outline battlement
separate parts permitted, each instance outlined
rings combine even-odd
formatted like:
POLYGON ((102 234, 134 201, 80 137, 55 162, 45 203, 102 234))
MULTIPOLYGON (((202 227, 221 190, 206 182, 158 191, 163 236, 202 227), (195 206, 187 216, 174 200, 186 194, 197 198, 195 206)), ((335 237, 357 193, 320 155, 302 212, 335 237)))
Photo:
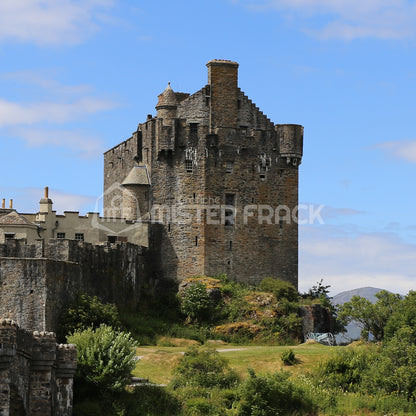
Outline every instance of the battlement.
MULTIPOLYGON (((117 304, 121 310, 133 310, 139 302, 141 288, 147 280, 148 272, 146 266, 148 262, 146 249, 130 243, 109 244, 111 243, 94 244, 71 240, 51 239, 47 242, 38 239, 32 246, 18 240, 9 240, 0 246, 0 316, 12 319, 25 328, 34 331, 56 331, 60 315, 63 310, 73 298, 76 292, 81 291, 97 296, 103 301, 117 304)), ((52 334, 41 332, 34 335, 42 337, 44 343, 48 338, 53 338, 52 334)))
POLYGON ((13 320, 0 318, 0 413, 7 415, 17 414, 70 416, 72 412, 73 382, 77 361, 77 351, 74 345, 56 344, 56 335, 52 332, 39 331, 31 332, 22 328, 13 320))

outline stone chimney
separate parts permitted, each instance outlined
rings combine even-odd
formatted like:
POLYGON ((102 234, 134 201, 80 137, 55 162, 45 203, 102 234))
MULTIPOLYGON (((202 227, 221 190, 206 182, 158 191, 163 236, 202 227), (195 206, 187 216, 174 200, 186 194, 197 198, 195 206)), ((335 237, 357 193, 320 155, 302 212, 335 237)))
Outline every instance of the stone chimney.
POLYGON ((210 117, 211 129, 217 128, 237 128, 238 106, 238 63, 227 60, 212 60, 207 63, 208 71, 208 83, 210 87, 210 117))
POLYGON ((51 213, 52 211, 52 207, 53 203, 51 199, 49 199, 49 188, 47 187, 45 187, 44 192, 44 199, 43 197, 40 201, 40 207, 39 212, 40 214, 51 213))

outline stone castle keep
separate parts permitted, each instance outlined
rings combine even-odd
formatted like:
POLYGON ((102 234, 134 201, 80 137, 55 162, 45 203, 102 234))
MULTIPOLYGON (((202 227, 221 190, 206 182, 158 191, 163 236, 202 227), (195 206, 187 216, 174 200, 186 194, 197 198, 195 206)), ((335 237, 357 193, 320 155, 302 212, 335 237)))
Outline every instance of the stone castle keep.
POLYGON ((1 373, 0 415, 71 415, 73 377, 77 352, 70 347, 58 346, 51 331, 56 331, 61 313, 76 292, 81 290, 131 311, 136 310, 144 284, 155 292, 163 289, 163 282, 198 275, 214 275, 225 273, 233 279, 255 283, 266 277, 278 277, 297 285, 298 281, 298 172, 303 150, 303 126, 290 124, 273 124, 238 87, 238 63, 225 60, 208 61, 208 84, 193 94, 174 92, 169 84, 158 98, 156 116, 148 115, 128 139, 104 153, 104 171, 103 216, 93 212, 81 217, 78 212, 65 211, 63 215, 56 215, 47 187, 37 213, 18 213, 11 202, 7 209, 4 199, 0 211, 0 318, 0 368, 1 373), (37 401, 31 396, 41 378, 46 377, 37 401))
POLYGON ((298 261, 298 224, 291 218, 298 204, 298 167, 301 162, 303 143, 303 127, 298 125, 275 125, 260 111, 238 87, 238 63, 229 61, 213 60, 208 62, 208 84, 192 95, 173 91, 169 84, 158 98, 156 118, 148 114, 146 122, 140 124, 132 137, 106 152, 104 156, 104 216, 122 217, 133 222, 140 220, 158 222, 152 225, 149 235, 149 247, 160 254, 160 269, 163 276, 176 279, 194 275, 215 275, 223 272, 233 278, 254 283, 272 275, 289 281, 297 287, 298 261))

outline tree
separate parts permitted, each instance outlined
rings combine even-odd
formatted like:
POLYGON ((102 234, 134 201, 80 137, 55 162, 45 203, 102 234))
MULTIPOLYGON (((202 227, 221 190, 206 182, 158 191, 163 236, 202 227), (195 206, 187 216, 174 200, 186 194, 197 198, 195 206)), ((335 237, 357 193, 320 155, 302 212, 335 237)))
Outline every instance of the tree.
POLYGON ((384 290, 382 290, 375 295, 377 300, 374 304, 364 297, 358 296, 353 296, 351 300, 339 307, 338 314, 338 319, 345 325, 352 321, 356 322, 360 325, 362 330, 361 333, 362 338, 367 338, 370 333, 374 336, 375 340, 379 341, 384 339, 384 331, 387 323, 392 315, 397 309, 401 301, 401 296, 384 290))
POLYGON ((82 292, 78 292, 73 300, 66 310, 62 314, 59 332, 59 336, 61 339, 77 330, 83 330, 90 327, 97 328, 102 324, 105 324, 114 328, 119 328, 121 325, 118 312, 116 305, 108 303, 102 303, 96 296, 92 297, 82 292))
POLYGON ((76 345, 78 354, 78 360, 75 378, 80 385, 81 390, 86 391, 90 390, 115 392, 120 391, 128 384, 131 372, 135 366, 135 348, 137 344, 131 337, 129 333, 119 332, 106 325, 102 325, 95 329, 91 328, 76 331, 71 335, 67 337, 67 342, 76 345))
POLYGON ((404 297, 395 310, 392 314, 386 326, 385 331, 385 335, 386 339, 392 339, 395 335, 401 328, 406 327, 413 329, 413 335, 412 342, 416 344, 416 291, 409 291, 409 293, 404 297))

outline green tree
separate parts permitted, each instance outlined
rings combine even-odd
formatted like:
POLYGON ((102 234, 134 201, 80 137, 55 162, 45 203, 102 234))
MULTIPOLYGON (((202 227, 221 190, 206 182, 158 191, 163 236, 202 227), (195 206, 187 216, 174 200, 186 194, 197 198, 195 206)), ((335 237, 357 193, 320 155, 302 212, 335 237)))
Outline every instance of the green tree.
POLYGON ((379 341, 384 339, 384 331, 387 323, 393 314, 397 309, 401 301, 401 296, 384 290, 382 290, 375 295, 377 300, 374 304, 364 297, 358 296, 353 296, 351 300, 339 307, 338 314, 338 319, 345 325, 352 321, 356 322, 362 327, 361 336, 366 339, 370 333, 374 336, 375 340, 379 341))
POLYGON ((82 292, 78 292, 74 299, 63 313, 60 322, 60 327, 58 331, 60 339, 64 339, 68 335, 78 330, 83 330, 91 327, 96 328, 103 324, 105 324, 114 328, 119 328, 121 325, 117 308, 114 304, 106 303, 102 303, 96 296, 92 297, 82 292))
POLYGON ((106 325, 102 325, 98 328, 89 328, 83 331, 79 330, 67 337, 67 342, 76 345, 78 354, 78 360, 75 380, 83 392, 91 390, 115 392, 120 391, 128 384, 131 372, 135 366, 135 348, 137 344, 131 337, 129 333, 119 332, 106 325))
POLYGON ((412 342, 416 344, 416 292, 411 290, 402 300, 397 306, 389 319, 385 328, 385 335, 386 339, 392 339, 395 335, 401 328, 406 327, 413 329, 413 334, 415 335, 412 339, 412 342))

